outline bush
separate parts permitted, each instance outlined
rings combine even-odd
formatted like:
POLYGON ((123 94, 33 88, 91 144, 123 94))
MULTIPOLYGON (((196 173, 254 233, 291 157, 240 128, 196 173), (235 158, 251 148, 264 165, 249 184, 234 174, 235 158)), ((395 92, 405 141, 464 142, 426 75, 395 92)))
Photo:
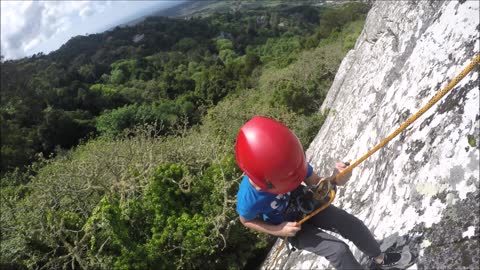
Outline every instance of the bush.
POLYGON ((120 108, 105 112, 97 118, 96 127, 99 132, 105 136, 114 137, 122 134, 124 130, 133 128, 138 125, 149 124, 155 124, 160 127, 159 134, 169 134, 174 126, 181 124, 182 116, 188 121, 188 118, 194 110, 194 105, 190 102, 184 99, 177 99, 176 101, 166 100, 148 105, 147 104, 137 105, 139 104, 127 105, 120 108))
POLYGON ((301 50, 302 47, 300 41, 300 37, 296 36, 291 37, 269 38, 264 44, 255 48, 253 52, 259 56, 262 63, 269 67, 274 67, 281 68, 285 67, 294 61, 301 50))
POLYGON ((328 40, 333 41, 348 38, 347 44, 343 47, 346 51, 352 48, 355 41, 363 27, 364 22, 370 6, 364 3, 353 2, 338 7, 325 9, 321 12, 320 19, 320 23, 314 34, 306 38, 304 45, 305 48, 315 48, 321 41, 328 40), (352 24, 359 26, 361 29, 352 29, 352 24))
POLYGON ((340 42, 326 44, 313 50, 303 52, 298 56, 298 60, 286 68, 282 69, 268 69, 264 71, 260 79, 260 88, 264 91, 272 92, 269 99, 270 106, 284 106, 294 112, 301 114, 309 115, 318 111, 333 81, 335 73, 338 68, 341 61, 345 54, 340 47, 340 42))
POLYGON ((109 141, 102 139, 91 141, 73 151, 49 161, 39 169, 21 197, 21 186, 9 190, 2 186, 2 194, 7 194, 8 201, 1 200, 2 225, 9 230, 2 234, 2 254, 1 263, 7 262, 32 268, 60 268, 65 264, 92 269, 120 269, 197 268, 223 268, 240 269, 248 259, 267 246, 265 239, 245 230, 238 220, 234 208, 234 198, 241 174, 229 149, 210 134, 193 130, 181 137, 162 138, 150 136, 151 130, 139 130, 135 137, 109 141), (16 247, 11 253, 3 249, 16 247))

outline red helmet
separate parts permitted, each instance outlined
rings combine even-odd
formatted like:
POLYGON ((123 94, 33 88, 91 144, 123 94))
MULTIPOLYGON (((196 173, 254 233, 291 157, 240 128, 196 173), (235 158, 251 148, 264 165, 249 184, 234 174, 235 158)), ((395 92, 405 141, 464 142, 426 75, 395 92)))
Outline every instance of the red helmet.
POLYGON ((303 149, 296 135, 284 125, 276 121, 269 118, 256 116, 242 126, 237 137, 235 148, 235 154, 238 165, 245 174, 257 185, 263 190, 275 194, 281 194, 289 192, 298 187, 307 175, 307 165, 303 149))

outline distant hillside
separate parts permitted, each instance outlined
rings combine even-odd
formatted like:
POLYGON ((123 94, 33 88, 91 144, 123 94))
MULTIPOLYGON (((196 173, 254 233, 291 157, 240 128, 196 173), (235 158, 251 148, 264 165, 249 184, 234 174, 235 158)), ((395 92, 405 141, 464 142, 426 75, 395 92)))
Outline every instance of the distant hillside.
POLYGON ((185 19, 193 17, 201 17, 208 16, 216 12, 221 13, 254 10, 265 8, 287 9, 292 7, 301 6, 330 6, 341 5, 351 1, 337 1, 315 0, 294 1, 276 0, 267 0, 263 1, 255 0, 229 1, 214 0, 206 1, 200 1, 187 1, 173 7, 153 12, 150 14, 121 25, 119 26, 131 26, 143 21, 148 17, 160 16, 174 18, 180 18, 185 19))

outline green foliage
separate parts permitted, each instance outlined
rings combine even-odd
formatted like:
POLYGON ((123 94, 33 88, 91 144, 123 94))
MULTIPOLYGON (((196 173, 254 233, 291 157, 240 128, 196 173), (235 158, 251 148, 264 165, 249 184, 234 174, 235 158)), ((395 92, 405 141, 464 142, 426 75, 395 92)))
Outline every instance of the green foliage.
POLYGON ((334 9, 327 9, 321 14, 320 25, 316 33, 322 38, 328 37, 332 32, 341 30, 341 28, 349 22, 359 20, 364 20, 369 8, 368 8, 367 4, 358 2, 352 2, 334 9))
POLYGON ((234 81, 228 79, 232 76, 230 76, 225 68, 219 65, 215 65, 211 67, 198 74, 196 78, 196 83, 195 94, 202 99, 204 104, 212 105, 216 104, 221 99, 227 95, 231 90, 235 88, 234 81))
POLYGON ((95 66, 92 64, 84 64, 86 65, 82 65, 78 70, 79 75, 83 78, 83 80, 90 82, 93 82, 95 79, 95 69, 94 71, 95 66))
POLYGON ((38 127, 37 134, 43 143, 42 148, 47 153, 52 151, 57 146, 66 148, 74 146, 78 143, 78 138, 85 137, 88 133, 93 132, 93 128, 92 121, 89 120, 90 116, 87 112, 81 111, 66 111, 55 109, 51 107, 47 107, 43 112, 44 122, 38 127))
POLYGON ((306 91, 293 82, 291 81, 285 81, 279 83, 277 87, 278 87, 273 96, 272 102, 277 102, 291 109, 295 112, 300 113, 304 113, 306 108, 311 107, 309 103, 313 100, 308 96, 306 91))
POLYGON ((353 48, 354 43, 361 30, 369 8, 367 3, 353 2, 333 8, 324 9, 320 14, 320 23, 315 33, 306 39, 304 44, 305 48, 312 48, 317 46, 323 39, 339 39, 337 38, 347 39, 344 49, 347 50, 353 48), (338 33, 348 31, 352 35, 337 37, 338 33), (351 23, 358 25, 352 28, 351 23))
POLYGON ((266 91, 272 91, 273 93, 269 101, 271 106, 281 105, 297 113, 309 115, 317 111, 322 103, 333 80, 341 60, 346 53, 340 47, 341 41, 336 42, 331 42, 313 50, 306 51, 299 55, 298 60, 286 68, 280 70, 276 69, 265 70, 260 80, 260 87, 266 91))
MULTIPOLYGON (((34 135, 41 129, 44 134, 54 134, 56 126, 45 122, 49 107, 68 112, 82 112, 88 119, 82 118, 82 129, 89 130, 93 120, 106 110, 111 110, 134 104, 149 104, 167 99, 173 100, 185 96, 196 108, 187 116, 193 125, 199 123, 206 111, 232 92, 245 88, 254 87, 262 66, 267 67, 283 68, 295 61, 304 48, 316 47, 324 38, 314 34, 320 20, 336 20, 330 13, 336 12, 345 17, 348 12, 352 13, 351 20, 361 18, 364 5, 352 3, 336 8, 319 8, 300 4, 268 2, 263 3, 247 2, 249 9, 231 13, 222 13, 186 20, 152 17, 134 26, 116 28, 106 33, 74 37, 58 50, 47 55, 40 54, 17 61, 3 61, 1 70, 2 82, 1 104, 3 117, 2 126, 2 150, 8 161, 2 161, 2 169, 25 165, 34 160, 34 154, 40 151, 48 155, 57 147, 72 147, 71 143, 54 140, 44 141, 45 136, 38 138, 34 135), (269 8, 261 10, 261 5, 269 8)), ((70 142, 77 142, 85 137, 85 132, 76 132, 76 125, 65 125, 74 129, 65 133, 74 136, 70 142)), ((344 49, 353 47, 355 35, 345 37, 344 49)))
POLYGON ((121 84, 125 82, 126 78, 126 76, 123 70, 119 69, 114 69, 111 74, 109 78, 110 78, 110 82, 114 84, 121 84))
POLYGON ((227 39, 217 39, 216 42, 217 49, 220 51, 223 50, 232 50, 234 49, 232 41, 227 39))
POLYGON ((6 112, 2 111, 0 120, 1 130, 1 164, 1 169, 2 171, 20 166, 31 160, 35 152, 34 148, 34 144, 36 140, 36 132, 33 128, 23 127, 15 120, 7 119, 6 112))
POLYGON ((108 136, 118 136, 126 129, 130 129, 142 124, 151 124, 155 123, 162 127, 162 133, 164 134, 176 125, 180 124, 181 117, 188 117, 194 109, 194 105, 190 102, 184 99, 177 99, 176 101, 166 100, 155 103, 149 105, 145 104, 139 105, 138 104, 128 105, 120 108, 105 112, 97 118, 96 125, 97 130, 102 134, 108 136))
POLYGON ((7 211, 8 215, 2 215, 2 224, 10 229, 2 237, 2 249, 16 245, 15 253, 2 252, 2 262, 8 261, 32 267, 56 268, 71 260, 77 267, 128 269, 215 268, 221 265, 238 270, 257 251, 265 248, 266 244, 257 246, 253 244, 263 240, 251 232, 247 232, 236 218, 233 204, 240 173, 235 164, 235 160, 228 147, 212 141, 211 134, 192 131, 187 136, 167 139, 150 137, 150 130, 131 138, 114 141, 95 140, 79 147, 68 155, 59 156, 42 167, 29 185, 31 192, 23 192, 24 196, 15 198, 14 194, 21 194, 21 185, 9 190, 3 188, 10 199, 2 202, 2 212, 9 210, 12 204, 18 204, 22 211, 7 211))
POLYGON ((181 51, 183 52, 187 52, 192 49, 197 45, 195 39, 188 37, 187 37, 178 41, 173 48, 175 50, 181 51))
POLYGON ((230 64, 235 59, 236 55, 234 51, 230 49, 224 49, 219 52, 219 57, 222 62, 226 65, 230 64))
POLYGON ((343 52, 347 52, 354 47, 357 38, 360 34, 363 28, 364 20, 358 20, 351 22, 347 23, 340 31, 333 32, 330 36, 320 41, 318 45, 320 47, 325 46, 329 44, 336 44, 343 49, 343 52))
POLYGON ((268 66, 281 68, 285 67, 294 61, 296 57, 302 48, 298 35, 293 37, 287 37, 271 38, 267 39, 266 43, 262 45, 257 47, 254 51, 259 56, 262 63, 266 63, 268 66))
POLYGON ((270 7, 184 20, 161 18, 149 18, 135 26, 118 28, 102 34, 74 38, 52 54, 1 63, 2 88, 0 109, 2 168, 0 214, 0 265, 17 269, 169 269, 176 268, 237 269, 257 267, 271 245, 270 237, 247 230, 239 221, 235 208, 235 198, 241 176, 233 154, 235 139, 239 128, 254 115, 263 115, 282 121, 295 132, 306 149, 323 123, 328 112, 318 112, 342 58, 353 45, 362 28, 365 4, 357 3, 321 8, 272 1, 253 2, 246 5, 270 7), (133 36, 144 33, 144 38, 134 43, 133 36), (89 138, 89 134, 104 135, 89 138), (21 167, 33 161, 32 166, 21 167))

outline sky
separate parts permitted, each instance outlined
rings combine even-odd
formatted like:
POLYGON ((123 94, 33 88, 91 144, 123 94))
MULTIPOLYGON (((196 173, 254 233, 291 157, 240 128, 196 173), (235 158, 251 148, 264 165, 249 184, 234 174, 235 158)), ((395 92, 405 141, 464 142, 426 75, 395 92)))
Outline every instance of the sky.
POLYGON ((105 31, 117 25, 165 8, 180 4, 182 1, 1 1, 1 55, 8 59, 16 59, 42 52, 46 54, 57 49, 73 36, 97 33, 105 31))

